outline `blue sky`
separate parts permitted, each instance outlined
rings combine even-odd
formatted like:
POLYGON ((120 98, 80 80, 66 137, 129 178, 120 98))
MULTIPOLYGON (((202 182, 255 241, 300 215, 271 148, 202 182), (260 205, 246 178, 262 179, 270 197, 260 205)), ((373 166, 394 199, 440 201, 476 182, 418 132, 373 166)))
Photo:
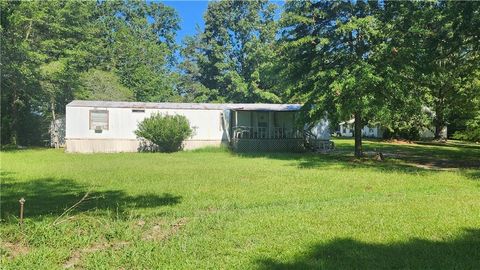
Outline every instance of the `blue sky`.
MULTIPOLYGON (((186 35, 194 35, 196 32, 196 28, 197 24, 202 30, 204 28, 204 24, 203 15, 206 10, 208 5, 208 1, 204 1, 200 0, 194 1, 176 0, 178 1, 160 1, 168 6, 175 8, 180 18, 180 25, 181 29, 177 33, 176 41, 180 43, 186 35)), ((283 6, 283 1, 271 1, 280 6, 283 6)))
POLYGON ((175 8, 180 18, 180 25, 181 29, 177 32, 177 36, 176 38, 178 42, 182 41, 184 37, 188 35, 192 35, 196 33, 196 25, 200 26, 202 30, 204 26, 203 14, 206 10, 208 5, 208 1, 161 1, 166 5, 175 8))

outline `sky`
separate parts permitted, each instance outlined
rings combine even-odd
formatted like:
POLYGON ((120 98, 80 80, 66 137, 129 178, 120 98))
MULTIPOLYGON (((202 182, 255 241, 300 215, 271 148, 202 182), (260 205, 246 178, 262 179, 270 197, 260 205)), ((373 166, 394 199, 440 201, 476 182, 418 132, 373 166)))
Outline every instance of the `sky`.
POLYGON ((203 15, 206 10, 208 5, 208 1, 161 1, 166 5, 175 8, 180 18, 180 29, 177 33, 176 39, 179 44, 185 36, 194 35, 196 32, 196 28, 197 24, 202 30, 204 28, 204 24, 203 15))

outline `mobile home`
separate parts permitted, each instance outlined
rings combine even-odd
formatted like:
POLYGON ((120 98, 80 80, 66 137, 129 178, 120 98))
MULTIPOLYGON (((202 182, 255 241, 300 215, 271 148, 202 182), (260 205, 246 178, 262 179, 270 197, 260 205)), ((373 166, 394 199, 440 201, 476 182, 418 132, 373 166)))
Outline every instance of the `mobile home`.
POLYGON ((327 121, 320 121, 313 129, 308 131, 308 139, 303 128, 298 126, 298 113, 301 108, 301 104, 220 104, 198 103, 154 103, 134 102, 86 101, 74 100, 66 106, 66 133, 65 143, 67 152, 137 152, 141 142, 134 132, 137 128, 139 122, 155 113, 184 115, 189 121, 195 134, 184 142, 184 149, 193 149, 211 146, 227 145, 237 151, 304 151, 306 139, 314 142, 317 147, 325 148, 329 147, 330 134, 327 121))

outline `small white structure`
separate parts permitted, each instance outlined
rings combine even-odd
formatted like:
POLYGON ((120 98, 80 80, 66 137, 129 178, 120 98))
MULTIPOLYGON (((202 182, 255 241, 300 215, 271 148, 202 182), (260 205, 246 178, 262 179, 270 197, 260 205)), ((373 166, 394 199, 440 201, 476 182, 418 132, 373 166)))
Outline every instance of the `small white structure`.
MULTIPOLYGON (((428 128, 424 128, 419 131, 419 135, 420 139, 430 140, 435 138, 435 127, 432 127, 428 128)), ((447 127, 443 127, 439 134, 440 138, 446 139, 447 137, 447 127)))
POLYGON ((49 130, 50 136, 50 146, 56 148, 65 147, 65 117, 63 116, 57 116, 56 120, 51 121, 49 130))
MULTIPOLYGON (((267 151, 277 149, 283 151, 295 151, 304 147, 304 132, 297 127, 296 114, 301 108, 301 104, 217 104, 195 103, 155 103, 133 102, 86 101, 74 100, 66 106, 66 152, 137 152, 140 142, 134 132, 137 128, 139 122, 155 113, 184 115, 189 121, 194 132, 193 136, 184 142, 184 149, 193 149, 208 146, 219 146, 224 143, 236 150, 254 150, 267 151)), ((316 125, 315 140, 328 141, 330 138, 329 132, 324 132, 327 128, 316 125)), ((321 121, 319 125, 328 125, 327 121, 321 121)))
MULTIPOLYGON (((365 125, 362 129, 362 137, 375 138, 382 138, 383 134, 382 129, 378 126, 371 126, 365 125)), ((342 122, 338 125, 340 126, 339 135, 343 137, 353 137, 354 127, 354 119, 350 119, 352 120, 342 122)))

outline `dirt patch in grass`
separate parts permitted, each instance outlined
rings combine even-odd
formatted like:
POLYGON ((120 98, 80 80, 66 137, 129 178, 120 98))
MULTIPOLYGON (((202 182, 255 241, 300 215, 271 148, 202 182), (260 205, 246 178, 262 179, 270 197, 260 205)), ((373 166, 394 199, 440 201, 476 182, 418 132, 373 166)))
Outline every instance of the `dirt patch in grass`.
MULTIPOLYGON (((21 242, 17 243, 7 242, 2 242, 0 246, 3 251, 2 250, 2 254, 4 250, 6 254, 5 254, 8 259, 13 259, 19 256, 21 256, 27 254, 30 250, 28 246, 21 242)), ((4 255, 3 253, 2 256, 4 255)))
POLYGON ((181 229, 181 228, 185 226, 187 222, 187 218, 181 218, 176 220, 173 224, 168 225, 163 221, 157 222, 149 229, 144 232, 143 235, 142 239, 148 241, 161 241, 169 239, 169 238, 178 233, 181 229))
POLYGON ((83 256, 87 254, 109 249, 114 250, 118 250, 123 248, 129 245, 131 243, 124 241, 115 241, 117 242, 103 243, 105 242, 99 243, 95 243, 88 247, 74 251, 67 261, 63 264, 63 268, 66 269, 76 268, 76 269, 80 268, 79 265, 83 256))
POLYGON ((383 141, 384 142, 396 144, 415 144, 415 142, 407 140, 399 139, 391 139, 383 141))
MULTIPOLYGON (((432 170, 450 171, 460 169, 476 168, 480 168, 480 160, 468 159, 456 159, 422 155, 399 151, 394 153, 383 151, 382 154, 385 160, 391 159, 395 159, 401 161, 406 165, 418 168, 432 170)), ((380 152, 370 151, 364 151, 365 158, 363 159, 355 160, 358 162, 369 161, 371 160, 378 161, 377 156, 380 152)))
MULTIPOLYGON (((131 244, 130 242, 122 241, 115 241, 113 242, 103 242, 95 243, 88 247, 80 249, 74 251, 68 259, 63 265, 63 269, 81 269, 81 261, 84 256, 88 254, 100 251, 107 250, 119 250, 131 244)), ((163 241, 168 239, 179 232, 184 225, 186 224, 187 220, 186 218, 181 218, 176 220, 173 224, 168 224, 163 220, 159 220, 153 223, 153 226, 143 232, 142 240, 149 241, 163 241)), ((143 220, 139 220, 134 223, 135 227, 142 229, 148 226, 147 222, 143 220)))
POLYGON ((480 168, 480 160, 464 159, 465 160, 447 158, 433 157, 414 155, 402 153, 398 153, 392 156, 397 159, 399 159, 410 165, 415 167, 424 169, 441 170, 452 170, 466 168, 464 169, 473 168, 480 168))

